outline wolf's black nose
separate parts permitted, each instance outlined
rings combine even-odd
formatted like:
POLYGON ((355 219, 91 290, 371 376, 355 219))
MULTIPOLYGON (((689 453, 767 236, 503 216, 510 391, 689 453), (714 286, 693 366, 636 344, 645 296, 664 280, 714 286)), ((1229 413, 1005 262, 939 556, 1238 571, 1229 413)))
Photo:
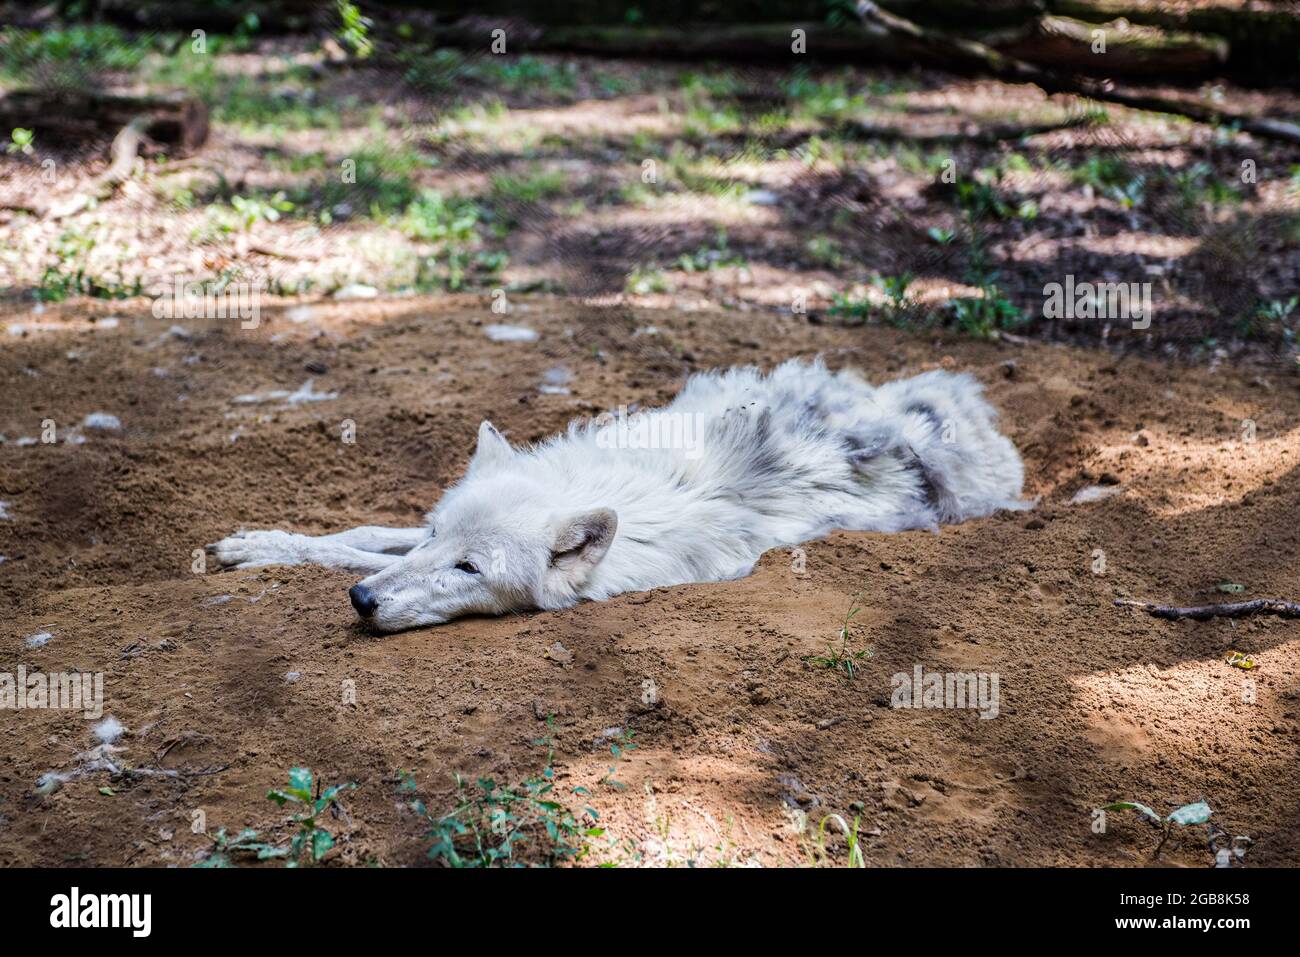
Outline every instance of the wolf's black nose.
POLYGON ((358 614, 364 619, 370 618, 374 613, 379 602, 367 587, 362 584, 358 584, 349 589, 349 594, 351 602, 358 614))

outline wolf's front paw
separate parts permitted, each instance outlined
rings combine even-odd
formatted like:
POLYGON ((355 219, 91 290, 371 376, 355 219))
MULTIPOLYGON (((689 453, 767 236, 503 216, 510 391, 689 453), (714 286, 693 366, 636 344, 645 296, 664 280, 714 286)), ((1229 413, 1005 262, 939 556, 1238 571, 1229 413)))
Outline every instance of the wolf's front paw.
POLYGON ((299 564, 305 560, 300 544, 303 537, 278 530, 240 532, 205 547, 205 552, 222 569, 247 568, 271 564, 299 564))

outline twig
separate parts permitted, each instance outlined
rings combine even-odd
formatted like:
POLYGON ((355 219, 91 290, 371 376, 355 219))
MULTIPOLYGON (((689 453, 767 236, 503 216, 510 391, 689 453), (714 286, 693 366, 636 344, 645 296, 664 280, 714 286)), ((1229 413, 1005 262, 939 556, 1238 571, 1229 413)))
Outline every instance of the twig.
POLYGON ((147 140, 144 132, 148 118, 144 116, 138 116, 132 120, 117 133, 110 147, 110 164, 107 170, 93 181, 89 189, 63 204, 51 208, 47 214, 50 219, 57 220, 79 213, 95 201, 105 201, 111 198, 118 188, 133 175, 140 147, 147 140))
POLYGON ((305 257, 288 251, 282 250, 260 242, 252 242, 247 246, 248 251, 273 258, 277 258, 292 261, 302 261, 305 257))
POLYGON ((1114 604, 1120 607, 1133 607, 1146 611, 1154 616, 1169 620, 1189 619, 1203 621, 1218 617, 1237 618, 1255 615, 1274 615, 1285 618, 1300 618, 1300 603, 1274 599, 1258 599, 1242 602, 1185 607, 1158 605, 1150 602, 1128 599, 1115 599, 1114 604))

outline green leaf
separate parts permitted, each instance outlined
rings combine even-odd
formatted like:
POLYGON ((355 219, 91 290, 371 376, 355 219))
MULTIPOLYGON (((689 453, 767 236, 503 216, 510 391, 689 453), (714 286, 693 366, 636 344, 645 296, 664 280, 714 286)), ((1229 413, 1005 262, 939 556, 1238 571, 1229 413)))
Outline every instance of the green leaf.
POLYGON ((98 793, 105 796, 113 796, 117 793, 111 787, 106 786, 98 788, 98 793))
POLYGON ((1169 815, 1167 820, 1181 826, 1193 825, 1206 823, 1212 814, 1211 808, 1204 801, 1179 807, 1169 815))
POLYGON ((306 768, 299 767, 291 769, 289 773, 290 792, 303 792, 309 797, 312 789, 313 779, 311 771, 306 768))
POLYGON ((321 809, 332 800, 342 791, 356 788, 356 783, 350 782, 349 783, 331 787, 326 789, 318 800, 325 803, 320 805, 321 809))
POLYGON ((1217 585, 1217 590, 1224 593, 1239 593, 1245 591, 1245 586, 1241 584, 1224 582, 1217 585))
POLYGON ((327 831, 323 829, 316 829, 312 835, 312 852, 313 860, 320 861, 323 857, 334 845, 334 841, 331 834, 327 831))
POLYGON ((1100 810, 1111 811, 1131 809, 1139 811, 1143 815, 1155 823, 1162 823, 1162 818, 1158 815, 1150 808, 1144 805, 1134 802, 1117 802, 1102 807, 1100 810))

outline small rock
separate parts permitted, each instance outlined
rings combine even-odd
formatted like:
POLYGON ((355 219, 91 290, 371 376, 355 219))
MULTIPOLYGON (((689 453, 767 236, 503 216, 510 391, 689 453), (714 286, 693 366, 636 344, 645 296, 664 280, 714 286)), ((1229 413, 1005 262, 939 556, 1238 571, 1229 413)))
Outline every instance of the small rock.
POLYGON ((1105 499, 1119 493, 1121 489, 1117 486, 1088 485, 1079 489, 1071 499, 1069 504, 1084 504, 1105 499))
POLYGON ((573 662, 574 656, 561 642, 557 641, 544 653, 544 656, 561 665, 567 665, 573 662))
POLYGON ((1035 518, 1029 521, 1025 524, 1024 528, 1028 530, 1040 530, 1045 527, 1045 523, 1041 519, 1035 518))
POLYGON ((378 296, 378 291, 375 287, 363 284, 355 283, 340 288, 333 293, 333 298, 337 300, 354 300, 373 299, 378 296))
POLYGON ((520 326, 501 324, 490 324, 484 328, 484 332, 492 341, 503 342, 532 342, 538 340, 538 333, 533 329, 520 326))
POLYGON ((102 412, 96 412, 88 415, 83 419, 83 427, 106 431, 121 431, 122 427, 120 420, 117 416, 102 412))
POLYGON ((752 691, 750 695, 750 702, 755 705, 764 705, 768 703, 773 699, 771 693, 765 686, 759 686, 752 691))

